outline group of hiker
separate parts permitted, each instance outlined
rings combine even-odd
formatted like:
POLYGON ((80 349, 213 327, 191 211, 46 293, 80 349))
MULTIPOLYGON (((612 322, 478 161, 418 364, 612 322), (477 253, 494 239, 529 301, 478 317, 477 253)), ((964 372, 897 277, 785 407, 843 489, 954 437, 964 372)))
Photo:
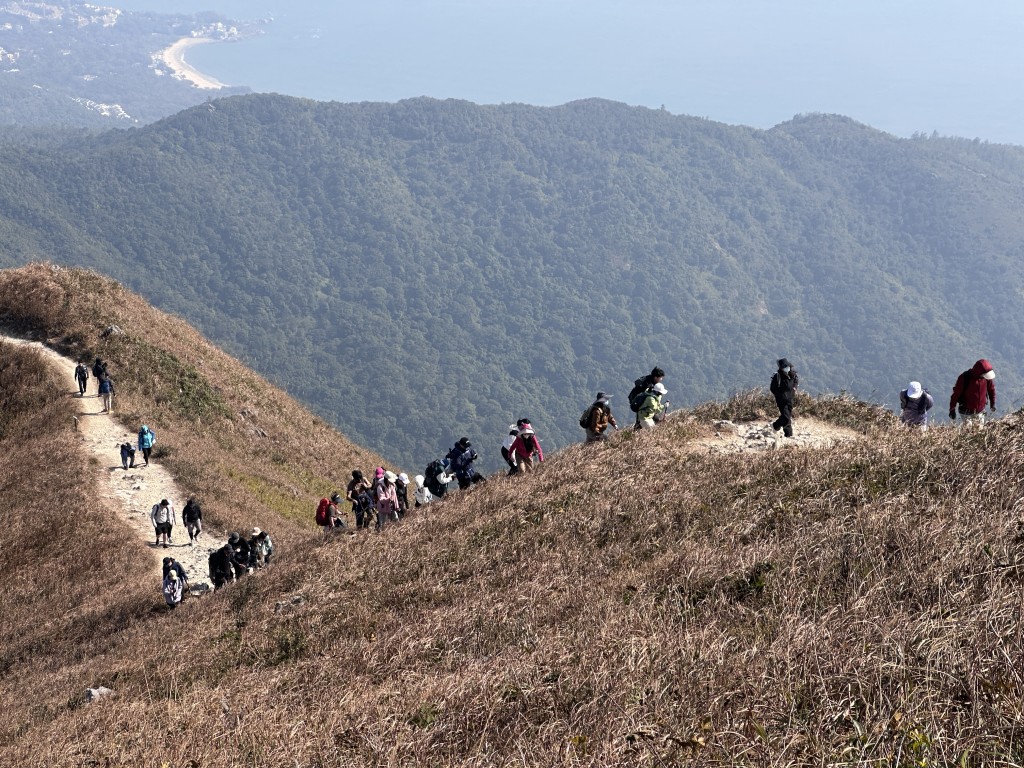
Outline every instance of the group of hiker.
MULTIPOLYGON (((996 410, 995 370, 987 359, 978 359, 971 368, 964 371, 959 375, 954 385, 950 399, 948 415, 951 421, 956 421, 958 413, 963 424, 984 425, 987 406, 993 414, 996 410)), ((928 413, 934 406, 934 397, 917 381, 911 381, 906 389, 901 390, 899 394, 901 412, 900 421, 910 427, 926 430, 928 422, 928 413)))
MULTIPOLYGON (((215 591, 227 584, 270 564, 274 550, 272 541, 268 533, 258 528, 253 528, 248 540, 236 532, 231 532, 226 543, 212 552, 208 559, 209 577, 215 591)), ((163 561, 162 590, 167 605, 172 609, 178 605, 189 589, 189 578, 183 566, 174 557, 165 557, 163 561)), ((200 525, 195 534, 195 540, 201 531, 200 525)))
MULTIPOLYGON (((110 412, 113 408, 113 399, 115 392, 114 383, 110 375, 107 362, 103 361, 100 357, 96 357, 91 369, 93 378, 97 381, 97 396, 102 399, 103 407, 102 412, 110 412)), ((90 376, 90 368, 85 362, 80 360, 75 368, 74 375, 79 388, 79 396, 84 397, 87 390, 87 383, 90 376)))
MULTIPOLYGON (((151 453, 156 441, 156 433, 147 425, 142 425, 137 436, 137 442, 138 450, 142 453, 144 466, 148 466, 150 461, 151 453)), ((136 453, 136 449, 131 443, 126 441, 120 445, 119 449, 122 466, 124 470, 135 468, 136 453)))

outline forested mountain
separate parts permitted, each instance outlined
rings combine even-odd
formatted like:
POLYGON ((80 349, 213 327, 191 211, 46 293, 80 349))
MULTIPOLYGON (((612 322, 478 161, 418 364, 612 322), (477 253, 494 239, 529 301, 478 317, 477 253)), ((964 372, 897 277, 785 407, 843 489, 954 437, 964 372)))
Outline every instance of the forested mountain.
POLYGON ((21 145, 0 150, 0 258, 5 266, 41 259, 98 268, 180 315, 343 428, 354 439, 409 467, 419 468, 465 433, 493 457, 509 420, 528 415, 550 448, 578 438, 577 416, 598 388, 611 390, 624 420, 629 380, 658 364, 668 370, 669 400, 684 405, 767 382, 777 356, 791 357, 809 391, 845 391, 890 402, 911 377, 935 392, 940 410, 956 375, 982 355, 995 363, 1004 408, 1020 395, 1024 322, 1015 310, 1023 291, 1024 150, 940 137, 901 140, 842 117, 811 115, 762 131, 596 100, 549 108, 421 99, 391 104, 337 104, 255 94, 216 101, 140 129, 65 142, 59 149, 21 145))

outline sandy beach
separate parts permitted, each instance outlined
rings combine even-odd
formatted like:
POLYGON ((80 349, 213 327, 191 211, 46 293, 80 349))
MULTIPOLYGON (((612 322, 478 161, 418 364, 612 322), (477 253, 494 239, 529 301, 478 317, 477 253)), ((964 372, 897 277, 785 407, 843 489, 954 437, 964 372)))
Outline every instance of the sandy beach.
POLYGON ((184 37, 157 54, 157 58, 172 71, 172 76, 178 79, 185 80, 200 89, 220 89, 228 86, 204 74, 187 63, 185 59, 185 53, 187 49, 196 45, 221 41, 214 38, 204 37, 184 37))

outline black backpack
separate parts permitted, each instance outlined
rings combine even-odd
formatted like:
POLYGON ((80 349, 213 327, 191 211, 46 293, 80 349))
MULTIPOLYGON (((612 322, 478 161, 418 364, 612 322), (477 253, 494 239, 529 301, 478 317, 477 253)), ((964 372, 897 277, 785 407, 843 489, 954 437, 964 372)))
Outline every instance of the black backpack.
POLYGON ((594 405, 591 405, 584 411, 579 420, 579 426, 585 429, 589 428, 591 423, 594 405))
POLYGON ((635 380, 634 385, 629 394, 628 399, 630 410, 636 414, 642 405, 653 385, 650 382, 648 377, 642 377, 635 380))
POLYGON ((433 460, 427 467, 424 473, 424 484, 434 497, 441 498, 447 490, 447 485, 440 483, 437 479, 437 475, 444 471, 444 465, 441 460, 433 460))

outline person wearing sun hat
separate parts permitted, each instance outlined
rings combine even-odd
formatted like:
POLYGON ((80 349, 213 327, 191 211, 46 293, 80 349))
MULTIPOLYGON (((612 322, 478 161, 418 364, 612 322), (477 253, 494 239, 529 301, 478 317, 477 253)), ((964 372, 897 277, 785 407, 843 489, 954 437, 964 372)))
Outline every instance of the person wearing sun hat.
POLYGON ((663 383, 657 382, 650 390, 638 409, 635 429, 650 429, 665 418, 665 405, 662 400, 667 391, 663 383))
POLYGON ((928 411, 934 406, 934 398, 916 381, 911 381, 906 389, 899 392, 901 411, 900 422, 912 428, 919 428, 923 431, 927 429, 928 411))
POLYGON ((511 456, 515 460, 520 472, 531 472, 535 468, 534 459, 535 454, 538 462, 543 462, 543 453, 538 439, 532 426, 529 421, 523 420, 519 425, 518 433, 509 450, 511 456))
POLYGON ((986 402, 990 405, 992 413, 996 411, 995 371, 988 359, 979 359, 972 368, 961 373, 954 386, 950 401, 949 412, 950 419, 955 421, 958 409, 963 423, 984 425, 986 402))
POLYGON ((408 511, 409 507, 408 494, 409 477, 404 471, 397 476, 395 483, 397 502, 397 519, 401 520, 408 511))

